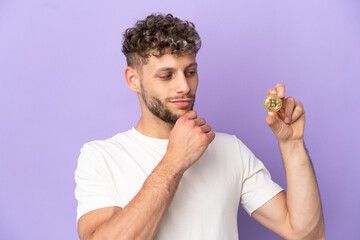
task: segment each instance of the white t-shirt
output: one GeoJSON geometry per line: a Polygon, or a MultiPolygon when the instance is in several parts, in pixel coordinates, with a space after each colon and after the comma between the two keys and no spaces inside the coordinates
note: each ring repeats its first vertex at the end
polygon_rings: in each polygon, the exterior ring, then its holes
{"type": "MultiPolygon", "coordinates": [[[[216,133],[216,137],[199,160],[186,171],[181,179],[174,197],[168,209],[161,220],[155,239],[190,239],[217,239],[238,239],[237,222],[237,212],[240,203],[249,215],[283,189],[272,180],[269,173],[260,160],[235,136],[222,133],[216,133]]],[[[77,220],[84,214],[92,210],[112,206],[118,206],[124,208],[138,192],[146,179],[163,157],[167,149],[168,139],[158,139],[144,136],[134,128],[105,140],[96,140],[84,144],[81,150],[75,175],[76,186],[75,195],[78,201],[77,220]]]]}

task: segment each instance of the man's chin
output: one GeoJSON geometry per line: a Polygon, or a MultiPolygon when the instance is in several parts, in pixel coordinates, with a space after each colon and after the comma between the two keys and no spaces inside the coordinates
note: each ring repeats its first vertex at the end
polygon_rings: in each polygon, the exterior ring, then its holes
{"type": "Polygon", "coordinates": [[[191,110],[189,109],[179,109],[176,111],[171,111],[171,115],[173,116],[169,117],[173,120],[171,122],[175,124],[176,121],[185,114],[189,111],[191,110]]]}
{"type": "Polygon", "coordinates": [[[176,111],[172,111],[172,113],[180,118],[182,116],[188,112],[192,110],[192,108],[188,107],[190,108],[185,108],[177,109],[176,111]]]}
{"type": "Polygon", "coordinates": [[[185,108],[176,107],[168,108],[168,109],[174,117],[175,115],[177,120],[178,119],[185,114],[190,111],[193,110],[193,104],[192,106],[184,107],[185,108]]]}

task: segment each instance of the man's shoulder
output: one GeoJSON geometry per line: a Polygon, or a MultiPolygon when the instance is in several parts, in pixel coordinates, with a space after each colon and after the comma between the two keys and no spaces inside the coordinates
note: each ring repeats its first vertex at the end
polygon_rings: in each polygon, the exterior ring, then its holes
{"type": "Polygon", "coordinates": [[[215,132],[215,138],[211,144],[210,143],[210,147],[211,145],[218,148],[231,147],[229,148],[236,146],[234,145],[238,144],[238,139],[236,135],[222,132],[215,132]]]}
{"type": "Polygon", "coordinates": [[[82,149],[86,149],[103,150],[118,144],[125,140],[128,136],[128,134],[130,130],[128,130],[116,134],[108,138],[102,139],[98,139],[89,141],[84,143],[82,147],[82,149]]]}
{"type": "Polygon", "coordinates": [[[224,147],[226,146],[231,148],[235,147],[241,149],[247,148],[247,147],[241,139],[234,134],[225,133],[221,132],[215,132],[215,138],[211,145],[214,145],[218,147],[224,147]]]}
{"type": "Polygon", "coordinates": [[[236,135],[222,132],[215,132],[215,137],[214,141],[221,142],[233,142],[237,140],[238,139],[236,135]]]}

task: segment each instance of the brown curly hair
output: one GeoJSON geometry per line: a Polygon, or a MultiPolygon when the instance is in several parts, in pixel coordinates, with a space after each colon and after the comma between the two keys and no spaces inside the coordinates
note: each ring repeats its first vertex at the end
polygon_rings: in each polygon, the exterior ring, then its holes
{"type": "Polygon", "coordinates": [[[124,37],[123,42],[122,51],[126,57],[128,66],[139,68],[144,64],[146,64],[148,59],[151,55],[159,57],[168,52],[175,55],[192,54],[197,54],[201,46],[201,41],[199,35],[195,29],[195,25],[191,22],[181,20],[170,14],[165,15],[159,14],[153,14],[148,16],[145,20],[141,20],[137,21],[134,27],[126,30],[123,36],[124,37]]]}

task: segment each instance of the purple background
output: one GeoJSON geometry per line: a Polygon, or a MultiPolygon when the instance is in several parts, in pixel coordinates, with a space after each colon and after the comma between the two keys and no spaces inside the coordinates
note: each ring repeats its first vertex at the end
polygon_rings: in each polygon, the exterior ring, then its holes
{"type": "MultiPolygon", "coordinates": [[[[194,22],[204,42],[198,56],[200,82],[195,110],[210,123],[215,131],[236,134],[264,163],[281,186],[286,187],[285,175],[276,139],[265,122],[266,112],[262,104],[266,91],[278,82],[285,82],[288,95],[303,102],[307,115],[305,138],[317,175],[322,197],[328,239],[360,239],[359,135],[360,45],[360,1],[339,0],[301,1],[192,1],[133,0],[129,1],[89,1],[81,0],[51,1],[42,0],[28,1],[4,1],[0,2],[0,111],[0,240],[38,239],[77,239],[74,171],[81,146],[88,141],[108,138],[135,125],[141,114],[136,96],[127,86],[123,76],[125,59],[121,52],[122,33],[136,21],[154,12],[172,13],[176,16],[194,22]]],[[[239,239],[281,239],[250,218],[241,207],[239,214],[239,239]]]]}

